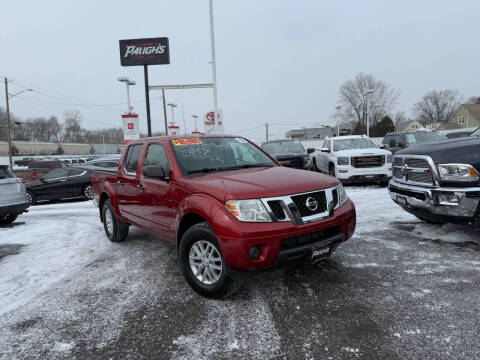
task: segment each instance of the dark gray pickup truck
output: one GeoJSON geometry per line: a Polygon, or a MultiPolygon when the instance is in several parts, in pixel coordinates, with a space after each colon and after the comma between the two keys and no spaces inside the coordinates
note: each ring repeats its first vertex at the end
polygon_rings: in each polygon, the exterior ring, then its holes
{"type": "Polygon", "coordinates": [[[427,222],[438,223],[452,222],[457,223],[471,223],[475,232],[480,233],[480,213],[479,208],[480,192],[480,127],[470,137],[429,143],[413,146],[395,153],[392,164],[392,179],[389,185],[391,199],[404,209],[418,218],[427,222]]]}

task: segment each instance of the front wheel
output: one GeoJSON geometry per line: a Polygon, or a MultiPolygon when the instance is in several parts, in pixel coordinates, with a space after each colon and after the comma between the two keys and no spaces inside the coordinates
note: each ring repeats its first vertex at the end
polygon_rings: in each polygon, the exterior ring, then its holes
{"type": "Polygon", "coordinates": [[[14,214],[6,214],[8,215],[0,216],[0,225],[8,225],[14,222],[16,219],[18,215],[14,214]]]}
{"type": "Polygon", "coordinates": [[[36,198],[34,194],[32,192],[28,191],[26,193],[27,199],[31,206],[36,205],[36,198]]]}
{"type": "Polygon", "coordinates": [[[193,226],[185,232],[181,240],[179,248],[179,258],[182,272],[187,282],[195,291],[204,296],[213,298],[217,298],[226,295],[231,281],[231,277],[215,234],[206,221],[193,226]]]}
{"type": "Polygon", "coordinates": [[[106,200],[102,208],[102,219],[104,226],[105,232],[109,240],[113,242],[122,242],[127,238],[129,229],[129,225],[118,220],[118,219],[111,204],[110,200],[106,200]]]}

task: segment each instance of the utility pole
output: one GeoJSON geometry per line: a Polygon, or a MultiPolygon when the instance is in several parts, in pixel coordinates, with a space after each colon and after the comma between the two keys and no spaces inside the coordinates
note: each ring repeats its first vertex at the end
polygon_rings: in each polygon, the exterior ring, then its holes
{"type": "Polygon", "coordinates": [[[199,116],[195,114],[193,114],[191,115],[194,120],[195,126],[195,132],[198,132],[197,125],[197,118],[199,118],[199,116]]]}
{"type": "Polygon", "coordinates": [[[149,89],[148,74],[148,66],[144,64],[144,75],[145,89],[146,105],[147,125],[148,137],[152,136],[151,122],[150,107],[149,89]]]}
{"type": "Polygon", "coordinates": [[[10,168],[13,169],[12,149],[11,138],[11,122],[9,108],[9,102],[8,85],[8,81],[6,77],[4,79],[5,83],[6,103],[7,120],[8,136],[8,151],[10,168]]]}
{"type": "Polygon", "coordinates": [[[266,133],[266,141],[270,140],[269,139],[268,124],[269,123],[265,123],[266,133]]]}
{"type": "Polygon", "coordinates": [[[214,120],[215,118],[214,125],[214,132],[217,132],[218,101],[217,96],[217,91],[216,68],[215,47],[214,30],[213,7],[213,0],[209,0],[209,7],[210,27],[211,49],[211,54],[212,74],[214,106],[214,115],[215,113],[214,120]]]}

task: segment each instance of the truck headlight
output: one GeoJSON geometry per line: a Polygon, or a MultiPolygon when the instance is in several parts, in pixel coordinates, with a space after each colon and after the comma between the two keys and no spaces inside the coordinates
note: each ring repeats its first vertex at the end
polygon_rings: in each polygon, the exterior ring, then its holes
{"type": "Polygon", "coordinates": [[[392,154],[388,154],[387,156],[386,154],[386,162],[388,163],[392,163],[393,156],[392,154]]]}
{"type": "Polygon", "coordinates": [[[338,184],[335,188],[336,188],[338,196],[338,207],[340,207],[343,205],[347,202],[347,195],[345,190],[342,184],[338,184]]]}
{"type": "Polygon", "coordinates": [[[338,165],[349,165],[349,157],[338,157],[337,161],[338,165]]]}
{"type": "Polygon", "coordinates": [[[304,164],[305,166],[309,166],[310,164],[310,156],[306,156],[305,158],[304,156],[304,160],[303,158],[304,164]]]}
{"type": "Polygon", "coordinates": [[[480,176],[476,170],[470,165],[466,164],[439,164],[438,168],[441,180],[446,181],[474,181],[479,180],[480,176]]]}
{"type": "Polygon", "coordinates": [[[257,199],[250,200],[229,200],[225,203],[225,207],[229,210],[232,215],[236,217],[239,221],[248,222],[270,222],[272,221],[265,207],[261,201],[257,199]]]}

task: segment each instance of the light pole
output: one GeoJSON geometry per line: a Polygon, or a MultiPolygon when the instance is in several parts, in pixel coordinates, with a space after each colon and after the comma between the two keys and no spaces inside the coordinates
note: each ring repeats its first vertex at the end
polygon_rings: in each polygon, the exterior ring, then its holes
{"type": "Polygon", "coordinates": [[[197,118],[199,118],[199,116],[195,114],[193,114],[190,116],[194,119],[195,127],[195,132],[198,132],[197,125],[197,118]]]}
{"type": "Polygon", "coordinates": [[[130,95],[129,90],[129,86],[134,85],[136,85],[136,82],[132,80],[128,79],[128,77],[118,77],[117,80],[126,84],[127,96],[128,109],[127,113],[129,113],[130,114],[133,108],[132,106],[131,108],[130,95]]]}
{"type": "Polygon", "coordinates": [[[335,107],[337,114],[337,136],[340,136],[340,117],[339,112],[342,107],[343,106],[337,106],[335,107]]]}
{"type": "Polygon", "coordinates": [[[175,122],[174,119],[174,108],[178,107],[177,106],[177,104],[171,103],[166,104],[171,107],[172,117],[172,124],[173,126],[175,122]]]}
{"type": "Polygon", "coordinates": [[[8,138],[8,146],[9,164],[11,169],[13,169],[12,147],[11,138],[11,123],[9,107],[9,97],[12,98],[24,92],[29,91],[33,91],[33,89],[24,89],[12,95],[9,95],[8,90],[8,80],[5,76],[4,80],[5,84],[6,102],[7,122],[7,126],[8,132],[7,130],[8,138]]]}
{"type": "Polygon", "coordinates": [[[363,93],[365,105],[366,107],[366,129],[367,137],[369,137],[369,123],[368,104],[368,96],[374,93],[374,89],[369,89],[364,93],[363,93]]]}
{"type": "Polygon", "coordinates": [[[209,8],[210,28],[211,50],[212,77],[213,88],[214,106],[214,131],[216,134],[217,130],[218,103],[217,92],[216,69],[215,44],[214,31],[213,6],[213,0],[209,0],[209,8]]]}

